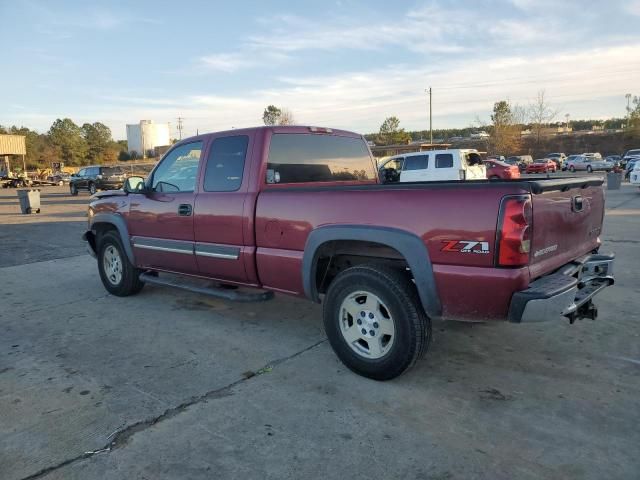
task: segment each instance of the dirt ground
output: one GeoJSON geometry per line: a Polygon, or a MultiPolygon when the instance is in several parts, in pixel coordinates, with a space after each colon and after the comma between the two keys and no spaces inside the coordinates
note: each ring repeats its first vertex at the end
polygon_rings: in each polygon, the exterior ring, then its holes
{"type": "Polygon", "coordinates": [[[101,285],[94,260],[86,254],[80,236],[86,224],[87,193],[71,198],[64,187],[42,188],[42,214],[20,216],[15,190],[0,190],[0,479],[136,479],[285,478],[512,479],[638,479],[640,475],[640,293],[637,273],[640,269],[640,191],[625,184],[621,191],[608,191],[603,250],[616,251],[616,285],[598,297],[599,320],[525,325],[436,322],[431,349],[412,371],[393,381],[381,383],[358,377],[342,366],[329,347],[322,328],[320,305],[282,296],[263,304],[236,304],[149,285],[137,297],[119,298],[108,295],[101,285]]]}

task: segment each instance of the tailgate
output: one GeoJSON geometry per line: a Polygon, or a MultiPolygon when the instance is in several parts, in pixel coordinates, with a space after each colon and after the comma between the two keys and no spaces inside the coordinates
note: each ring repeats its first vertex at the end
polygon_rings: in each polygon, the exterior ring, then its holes
{"type": "Polygon", "coordinates": [[[590,252],[599,246],[599,236],[601,231],[604,212],[604,203],[603,178],[598,177],[582,179],[578,178],[540,181],[532,183],[533,234],[531,241],[530,256],[530,274],[532,279],[542,276],[575,259],[590,252]]]}

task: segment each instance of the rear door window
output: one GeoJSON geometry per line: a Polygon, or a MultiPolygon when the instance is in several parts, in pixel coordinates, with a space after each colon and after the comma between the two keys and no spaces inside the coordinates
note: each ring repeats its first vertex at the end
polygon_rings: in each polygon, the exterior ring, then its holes
{"type": "Polygon", "coordinates": [[[453,166],[453,155],[449,153],[447,154],[436,154],[435,163],[435,168],[452,168],[453,166]]]}
{"type": "Polygon", "coordinates": [[[412,156],[408,156],[405,158],[404,169],[405,171],[412,170],[422,170],[427,169],[428,165],[428,155],[416,155],[412,156]]]}
{"type": "Polygon", "coordinates": [[[346,137],[334,135],[302,134],[274,134],[271,139],[268,161],[266,179],[266,183],[299,183],[345,181],[371,181],[375,179],[376,171],[366,144],[360,137],[346,137]]]}
{"type": "Polygon", "coordinates": [[[245,135],[240,136],[222,137],[214,140],[208,157],[204,181],[204,191],[211,192],[222,192],[235,191],[240,188],[242,181],[246,155],[249,141],[249,137],[245,135]]]}

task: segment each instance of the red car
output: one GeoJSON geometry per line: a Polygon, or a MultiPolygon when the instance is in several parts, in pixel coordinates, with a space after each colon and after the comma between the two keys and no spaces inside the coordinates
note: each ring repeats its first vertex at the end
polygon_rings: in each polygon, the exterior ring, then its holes
{"type": "Polygon", "coordinates": [[[525,171],[527,174],[532,173],[542,173],[557,172],[557,165],[554,161],[550,159],[545,158],[543,159],[538,159],[531,163],[527,165],[525,171]]]}
{"type": "Polygon", "coordinates": [[[488,159],[484,162],[486,167],[486,174],[487,178],[492,180],[505,179],[516,179],[520,178],[520,172],[518,167],[514,165],[510,165],[504,162],[498,160],[492,159],[488,159]]]}
{"type": "MultiPolygon", "coordinates": [[[[225,299],[248,302],[269,300],[277,292],[322,302],[325,332],[333,349],[346,366],[361,375],[380,380],[394,378],[413,365],[427,349],[432,335],[432,321],[440,319],[525,322],[596,317],[593,296],[613,283],[613,254],[598,254],[604,209],[603,177],[492,181],[447,181],[381,184],[365,138],[355,133],[319,127],[279,126],[242,129],[200,135],[177,142],[161,159],[147,178],[128,177],[122,190],[98,192],[89,206],[87,231],[83,235],[98,263],[98,273],[106,290],[117,297],[137,294],[146,284],[180,288],[225,299]],[[250,288],[229,289],[231,284],[250,288]]],[[[438,153],[427,160],[442,167],[452,163],[452,154],[438,153]]],[[[152,302],[156,291],[150,291],[146,301],[152,302]]]]}

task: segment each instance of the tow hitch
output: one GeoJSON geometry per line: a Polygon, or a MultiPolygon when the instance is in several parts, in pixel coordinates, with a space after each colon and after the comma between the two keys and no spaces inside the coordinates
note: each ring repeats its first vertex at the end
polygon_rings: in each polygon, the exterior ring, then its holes
{"type": "Polygon", "coordinates": [[[598,315],[598,309],[590,299],[589,301],[581,305],[576,311],[571,313],[565,316],[569,319],[570,324],[573,324],[577,320],[581,320],[587,318],[592,320],[596,320],[598,315]]]}

